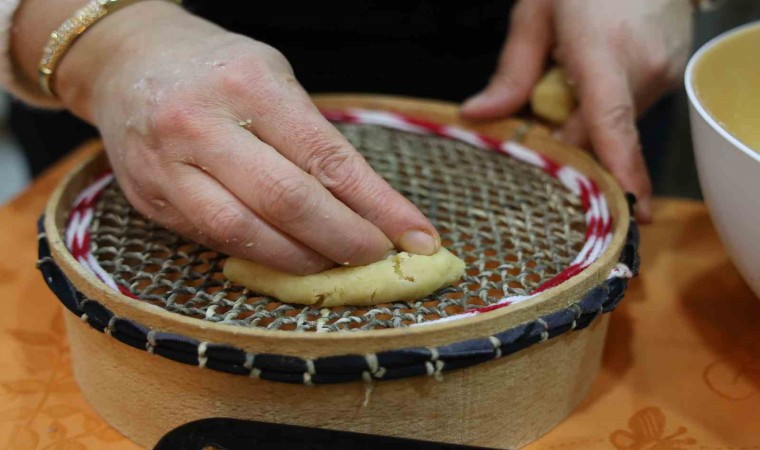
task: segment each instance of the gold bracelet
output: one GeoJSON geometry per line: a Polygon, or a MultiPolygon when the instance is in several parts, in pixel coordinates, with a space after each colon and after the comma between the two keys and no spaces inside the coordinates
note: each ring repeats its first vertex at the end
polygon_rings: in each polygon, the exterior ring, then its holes
{"type": "MultiPolygon", "coordinates": [[[[90,27],[103,17],[125,6],[135,3],[141,0],[91,0],[88,4],[78,10],[57,29],[51,33],[49,40],[43,50],[43,54],[39,66],[39,84],[43,91],[53,97],[57,97],[52,87],[52,79],[58,64],[76,39],[90,27]]],[[[168,0],[180,4],[182,0],[168,0]]]]}

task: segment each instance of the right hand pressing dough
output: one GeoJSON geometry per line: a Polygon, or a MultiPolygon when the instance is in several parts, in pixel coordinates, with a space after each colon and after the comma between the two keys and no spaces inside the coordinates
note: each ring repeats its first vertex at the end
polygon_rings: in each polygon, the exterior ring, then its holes
{"type": "Polygon", "coordinates": [[[445,286],[455,282],[465,273],[465,262],[442,247],[438,252],[430,256],[417,255],[403,252],[366,266],[334,268],[317,274],[302,276],[286,273],[243,259],[231,257],[226,261],[223,273],[229,280],[243,285],[252,291],[279,299],[284,302],[329,307],[348,305],[371,305],[404,300],[415,300],[426,296],[445,286]]]}

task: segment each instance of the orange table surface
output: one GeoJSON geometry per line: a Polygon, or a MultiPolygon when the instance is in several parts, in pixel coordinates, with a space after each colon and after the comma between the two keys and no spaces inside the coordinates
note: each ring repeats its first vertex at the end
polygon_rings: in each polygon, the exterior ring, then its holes
{"type": "MultiPolygon", "coordinates": [[[[719,242],[705,206],[698,202],[673,199],[655,200],[655,224],[642,227],[642,268],[640,276],[631,283],[625,299],[612,315],[602,369],[588,397],[567,420],[527,448],[532,450],[555,449],[726,449],[739,450],[760,449],[760,302],[744,283],[719,242]]],[[[68,346],[62,321],[63,308],[46,286],[34,266],[36,259],[36,220],[52,190],[66,172],[86,155],[80,150],[35,181],[23,194],[0,208],[0,245],[6,256],[0,260],[0,448],[17,450],[36,449],[139,449],[104,422],[83,398],[73,377],[68,346]]]]}

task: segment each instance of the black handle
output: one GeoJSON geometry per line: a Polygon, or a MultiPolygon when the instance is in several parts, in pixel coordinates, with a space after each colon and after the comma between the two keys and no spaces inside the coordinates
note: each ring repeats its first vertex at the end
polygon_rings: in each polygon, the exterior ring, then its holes
{"type": "Polygon", "coordinates": [[[214,418],[200,420],[183,425],[169,432],[159,442],[153,450],[204,450],[211,448],[222,450],[288,450],[293,449],[316,450],[340,450],[344,449],[363,450],[441,450],[486,449],[478,447],[438,443],[434,442],[306,427],[235,419],[214,418]]]}

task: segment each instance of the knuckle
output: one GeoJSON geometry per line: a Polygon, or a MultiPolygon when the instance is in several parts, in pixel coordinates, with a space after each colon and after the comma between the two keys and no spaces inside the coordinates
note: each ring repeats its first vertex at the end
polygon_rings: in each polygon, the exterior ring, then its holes
{"type": "Polygon", "coordinates": [[[227,69],[213,72],[207,81],[213,92],[234,103],[242,99],[246,101],[246,107],[255,109],[254,113],[263,114],[278,105],[284,92],[290,87],[298,84],[293,75],[292,67],[282,53],[274,47],[261,43],[252,44],[248,42],[236,49],[236,56],[225,64],[227,69]]]}
{"type": "Polygon", "coordinates": [[[202,109],[196,106],[193,100],[182,94],[174,94],[173,97],[168,99],[154,110],[152,123],[153,131],[156,136],[168,136],[174,138],[179,136],[185,139],[199,140],[204,138],[208,134],[207,127],[202,126],[202,109]]]}
{"type": "Polygon", "coordinates": [[[262,69],[260,68],[257,60],[248,58],[243,61],[237,61],[239,68],[235,68],[219,73],[217,81],[218,85],[223,93],[236,96],[239,96],[251,91],[251,89],[255,89],[260,82],[262,69]]]}
{"type": "Polygon", "coordinates": [[[227,244],[238,243],[245,239],[251,239],[250,225],[250,221],[246,220],[246,214],[237,207],[227,204],[220,204],[207,209],[199,216],[201,229],[206,231],[212,238],[222,244],[227,244]]]}
{"type": "Polygon", "coordinates": [[[263,200],[264,210],[266,214],[274,220],[283,223],[289,223],[301,221],[309,214],[313,207],[313,190],[307,181],[292,177],[283,177],[277,178],[273,177],[267,184],[263,191],[265,196],[263,200]]]}
{"type": "Polygon", "coordinates": [[[307,165],[307,171],[329,189],[334,190],[350,189],[354,183],[356,178],[357,166],[360,161],[358,153],[346,148],[339,143],[330,142],[320,138],[311,138],[308,144],[311,149],[307,165]]]}
{"type": "Polygon", "coordinates": [[[610,130],[617,132],[624,132],[628,133],[636,131],[635,124],[635,111],[632,104],[624,103],[619,103],[604,110],[600,113],[596,120],[591,123],[592,129],[597,132],[604,132],[610,130]]]}
{"type": "Polygon", "coordinates": [[[246,108],[253,108],[252,113],[264,115],[281,102],[282,96],[282,85],[276,73],[272,69],[267,62],[255,57],[246,56],[234,62],[230,68],[215,75],[215,79],[211,83],[223,98],[235,103],[242,99],[246,101],[246,108]]]}
{"type": "Polygon", "coordinates": [[[215,83],[223,93],[236,96],[249,97],[252,92],[259,94],[262,90],[267,91],[274,88],[278,73],[288,71],[290,67],[284,57],[274,48],[262,44],[261,48],[257,48],[255,52],[245,52],[232,61],[228,70],[222,71],[215,74],[215,83]]]}
{"type": "Polygon", "coordinates": [[[261,59],[279,63],[287,63],[287,59],[283,53],[276,48],[270,45],[264,43],[260,43],[257,49],[257,53],[258,53],[261,59]]]}

